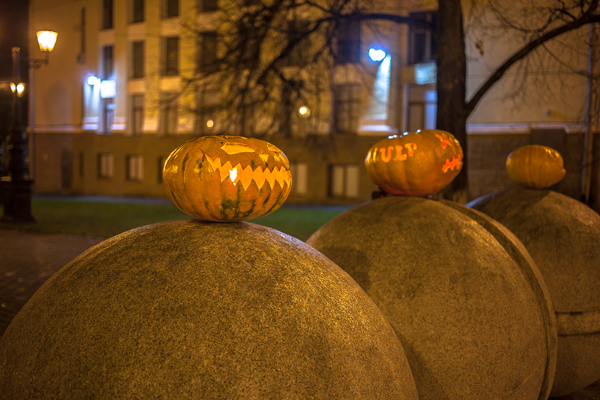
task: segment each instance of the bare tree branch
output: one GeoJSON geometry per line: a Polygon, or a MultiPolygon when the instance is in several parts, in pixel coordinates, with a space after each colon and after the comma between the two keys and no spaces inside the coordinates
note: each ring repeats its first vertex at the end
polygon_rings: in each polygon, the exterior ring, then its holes
{"type": "Polygon", "coordinates": [[[593,12],[598,10],[598,0],[594,0],[588,9],[580,18],[564,24],[545,33],[530,41],[517,51],[492,73],[490,77],[485,81],[467,103],[465,108],[469,115],[475,108],[478,103],[492,86],[501,79],[508,69],[516,63],[529,55],[539,46],[565,33],[579,28],[587,24],[600,22],[600,14],[593,12]]]}

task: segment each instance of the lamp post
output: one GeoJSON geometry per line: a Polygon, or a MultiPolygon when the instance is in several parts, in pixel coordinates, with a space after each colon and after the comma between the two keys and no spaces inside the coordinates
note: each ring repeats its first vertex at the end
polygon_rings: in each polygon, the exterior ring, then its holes
{"type": "MultiPolygon", "coordinates": [[[[12,47],[13,80],[10,86],[13,94],[12,124],[8,139],[8,175],[2,178],[2,185],[4,208],[3,222],[33,222],[34,219],[31,214],[31,186],[33,182],[27,175],[28,169],[26,160],[27,150],[27,139],[22,119],[21,106],[21,98],[25,89],[20,76],[20,66],[21,60],[19,47],[12,47]]],[[[58,33],[50,31],[38,31],[37,37],[40,50],[46,53],[45,59],[23,58],[23,61],[27,62],[29,67],[37,68],[49,62],[49,53],[53,50],[58,33]]]]}

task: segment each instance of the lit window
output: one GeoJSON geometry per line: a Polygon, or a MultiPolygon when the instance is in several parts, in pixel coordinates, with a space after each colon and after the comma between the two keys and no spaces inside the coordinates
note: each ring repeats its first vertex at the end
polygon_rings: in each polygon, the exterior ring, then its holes
{"type": "Polygon", "coordinates": [[[113,177],[113,154],[109,153],[99,153],[98,156],[98,177],[101,178],[108,179],[113,177]]]}
{"type": "Polygon", "coordinates": [[[357,198],[359,195],[359,167],[355,165],[330,165],[329,183],[330,181],[329,192],[331,197],[357,198]]]}
{"type": "Polygon", "coordinates": [[[436,129],[437,95],[435,86],[423,85],[418,86],[409,87],[407,124],[407,131],[415,132],[419,129],[436,129]]]}
{"type": "Polygon", "coordinates": [[[144,160],[142,155],[134,154],[136,155],[127,155],[127,180],[134,181],[143,181],[143,175],[144,160]]]}
{"type": "Polygon", "coordinates": [[[290,171],[292,175],[292,193],[299,195],[305,195],[308,191],[308,186],[307,182],[308,176],[308,167],[306,163],[290,163],[290,171]]]}

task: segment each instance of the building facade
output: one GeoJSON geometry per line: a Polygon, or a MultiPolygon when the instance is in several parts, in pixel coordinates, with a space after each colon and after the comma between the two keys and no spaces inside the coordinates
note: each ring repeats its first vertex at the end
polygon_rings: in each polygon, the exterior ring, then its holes
{"type": "MultiPolygon", "coordinates": [[[[232,124],[219,110],[225,83],[207,80],[200,87],[189,84],[227,48],[222,41],[224,2],[215,0],[77,0],[69,2],[50,0],[30,1],[30,32],[49,27],[60,34],[49,64],[33,73],[30,127],[30,167],[36,193],[51,193],[165,197],[162,181],[162,164],[173,149],[191,138],[210,134],[258,134],[282,149],[290,159],[295,184],[288,203],[354,203],[367,200],[375,186],[369,180],[363,162],[369,147],[389,134],[435,127],[436,101],[435,39],[429,30],[392,23],[362,24],[346,27],[337,44],[340,58],[329,74],[313,74],[328,78],[322,96],[294,104],[296,112],[274,129],[261,131],[261,122],[254,119],[252,132],[245,112],[240,112],[240,123],[232,124]],[[369,49],[386,51],[376,62],[368,58],[369,49]]],[[[550,145],[560,151],[566,161],[567,176],[557,189],[578,199],[581,194],[581,167],[583,151],[583,124],[586,99],[586,78],[576,74],[561,75],[559,79],[568,83],[559,95],[542,95],[535,103],[515,105],[507,99],[520,77],[514,70],[488,93],[468,120],[469,191],[472,198],[512,186],[503,169],[506,158],[514,148],[531,143],[550,145]]],[[[495,66],[512,52],[509,40],[490,40],[488,49],[482,50],[481,40],[473,31],[467,36],[468,74],[467,90],[471,94],[495,66]]],[[[437,13],[434,8],[417,8],[411,0],[382,9],[434,22],[437,13]]],[[[594,165],[593,193],[598,193],[598,167],[594,165]]],[[[268,49],[258,48],[252,57],[260,61],[268,49]]],[[[586,59],[575,61],[585,65],[586,59]]],[[[303,73],[292,68],[291,73],[303,73]]]]}

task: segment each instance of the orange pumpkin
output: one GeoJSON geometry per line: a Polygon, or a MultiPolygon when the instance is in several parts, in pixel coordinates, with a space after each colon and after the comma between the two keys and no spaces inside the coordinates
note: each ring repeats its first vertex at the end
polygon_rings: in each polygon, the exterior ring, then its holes
{"type": "Polygon", "coordinates": [[[463,151],[457,139],[448,132],[440,130],[427,130],[423,129],[416,132],[408,132],[401,135],[394,135],[380,141],[373,145],[366,156],[365,163],[367,171],[372,181],[380,187],[384,192],[394,195],[425,196],[435,193],[450,183],[458,174],[462,167],[463,151]]]}
{"type": "Polygon", "coordinates": [[[274,145],[258,139],[232,136],[207,136],[190,140],[172,152],[165,163],[163,171],[163,180],[168,197],[185,213],[204,220],[226,222],[236,221],[258,217],[272,213],[284,203],[290,193],[292,180],[288,159],[283,152],[274,145]]]}
{"type": "Polygon", "coordinates": [[[506,170],[510,179],[517,183],[536,189],[543,189],[551,186],[561,181],[565,175],[566,172],[563,166],[563,159],[559,152],[549,147],[540,145],[528,145],[519,148],[510,153],[506,162],[506,170]]]}

